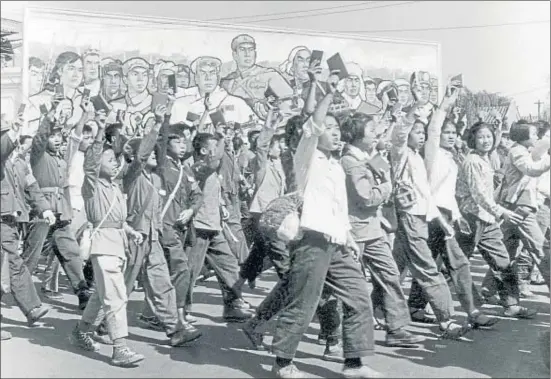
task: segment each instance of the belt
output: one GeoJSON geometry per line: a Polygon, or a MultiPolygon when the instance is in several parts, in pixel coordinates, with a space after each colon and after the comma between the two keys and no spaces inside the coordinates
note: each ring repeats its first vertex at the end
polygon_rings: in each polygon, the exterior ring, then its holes
{"type": "Polygon", "coordinates": [[[523,204],[518,204],[506,202],[503,202],[503,206],[508,209],[511,210],[515,211],[518,207],[522,207],[529,208],[532,213],[536,213],[537,211],[537,209],[532,206],[523,204]]]}
{"type": "Polygon", "coordinates": [[[124,222],[120,221],[105,221],[103,224],[99,225],[99,222],[92,223],[94,228],[103,229],[123,229],[123,226],[124,222]]]}
{"type": "Polygon", "coordinates": [[[58,187],[45,187],[41,188],[41,190],[44,194],[48,193],[55,194],[63,194],[64,192],[64,188],[58,187]]]}

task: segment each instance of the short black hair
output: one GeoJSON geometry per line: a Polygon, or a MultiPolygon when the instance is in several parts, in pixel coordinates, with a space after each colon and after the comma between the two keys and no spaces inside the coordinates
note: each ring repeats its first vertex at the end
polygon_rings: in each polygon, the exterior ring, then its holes
{"type": "Polygon", "coordinates": [[[537,129],[537,126],[525,120],[522,119],[512,125],[509,133],[509,137],[512,141],[517,142],[522,142],[528,140],[530,136],[530,129],[533,127],[537,129]]]}
{"type": "Polygon", "coordinates": [[[551,129],[550,123],[546,121],[542,121],[544,122],[539,123],[538,128],[538,138],[540,138],[540,139],[544,136],[547,131],[551,129]]]}
{"type": "MultiPolygon", "coordinates": [[[[339,128],[341,127],[342,123],[342,118],[341,118],[336,114],[332,112],[327,112],[326,115],[326,117],[330,117],[334,118],[339,128]]],[[[339,115],[341,115],[340,112],[339,115]]]]}
{"type": "Polygon", "coordinates": [[[87,124],[84,124],[82,131],[82,133],[92,133],[93,131],[92,127],[89,123],[85,123],[87,124]]]}
{"type": "Polygon", "coordinates": [[[495,130],[494,126],[480,121],[472,125],[472,126],[467,132],[467,137],[466,139],[467,147],[474,150],[476,147],[476,136],[479,131],[485,128],[489,130],[492,134],[494,140],[492,149],[494,149],[496,144],[496,137],[495,130]]]}
{"type": "Polygon", "coordinates": [[[232,139],[232,143],[233,145],[234,151],[238,151],[243,145],[244,143],[242,138],[238,136],[237,136],[232,139]]]}
{"type": "Polygon", "coordinates": [[[197,156],[201,156],[201,149],[204,148],[208,147],[208,142],[211,140],[217,140],[215,136],[213,134],[207,133],[198,133],[194,138],[192,142],[192,147],[193,145],[194,152],[197,156]]]}
{"type": "Polygon", "coordinates": [[[247,136],[250,146],[251,151],[256,151],[257,143],[256,144],[259,133],[261,132],[258,130],[250,130],[247,135],[247,136]]]}
{"type": "Polygon", "coordinates": [[[19,142],[20,144],[24,144],[27,139],[33,139],[33,137],[29,135],[21,135],[19,138],[19,142]]]}
{"type": "Polygon", "coordinates": [[[444,129],[447,125],[451,125],[453,127],[457,130],[459,126],[459,123],[464,124],[460,121],[456,124],[453,119],[446,117],[448,118],[445,118],[443,123],[442,125],[442,129],[444,129]]]}
{"type": "Polygon", "coordinates": [[[348,143],[352,143],[365,137],[365,128],[368,123],[374,120],[373,116],[361,112],[357,112],[347,116],[343,121],[341,129],[342,135],[342,140],[348,143]]]}
{"type": "Polygon", "coordinates": [[[273,136],[270,141],[269,148],[271,148],[276,144],[280,142],[282,140],[286,141],[286,136],[281,134],[277,134],[273,136]]]}
{"type": "Polygon", "coordinates": [[[292,149],[296,149],[297,146],[300,139],[301,134],[303,126],[307,120],[307,116],[303,114],[299,114],[301,115],[296,115],[290,118],[287,122],[285,126],[285,141],[287,146],[292,149]]]}

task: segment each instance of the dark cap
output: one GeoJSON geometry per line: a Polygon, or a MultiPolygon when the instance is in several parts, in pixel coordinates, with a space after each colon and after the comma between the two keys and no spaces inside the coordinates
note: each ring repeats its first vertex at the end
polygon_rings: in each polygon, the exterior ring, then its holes
{"type": "Polygon", "coordinates": [[[62,131],[64,128],[65,127],[61,124],[57,122],[53,122],[55,123],[51,124],[50,129],[51,133],[53,133],[58,131],[62,131]]]}
{"type": "Polygon", "coordinates": [[[189,129],[189,126],[184,123],[178,123],[176,124],[172,124],[168,126],[167,131],[168,137],[169,139],[174,138],[180,138],[184,137],[184,129],[189,129]]]}

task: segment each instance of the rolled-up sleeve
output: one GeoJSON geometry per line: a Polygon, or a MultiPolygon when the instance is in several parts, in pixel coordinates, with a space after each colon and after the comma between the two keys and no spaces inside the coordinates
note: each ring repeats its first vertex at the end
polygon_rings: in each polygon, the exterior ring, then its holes
{"type": "Polygon", "coordinates": [[[303,133],[298,145],[294,156],[295,172],[298,191],[303,192],[305,188],[310,166],[311,166],[312,159],[317,148],[318,139],[323,133],[326,128],[322,125],[317,125],[313,120],[310,116],[303,127],[303,133]]]}

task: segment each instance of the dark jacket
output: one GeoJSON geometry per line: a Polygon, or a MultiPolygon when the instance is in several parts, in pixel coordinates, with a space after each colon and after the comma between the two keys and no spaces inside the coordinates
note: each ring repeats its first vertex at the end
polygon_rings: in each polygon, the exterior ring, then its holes
{"type": "Polygon", "coordinates": [[[346,184],[349,213],[349,218],[352,229],[352,233],[356,241],[367,241],[382,237],[386,234],[383,230],[381,224],[382,215],[381,210],[381,205],[389,199],[392,188],[389,182],[379,184],[371,171],[366,164],[366,159],[360,156],[350,149],[346,149],[341,159],[341,163],[346,174],[346,184]]]}

